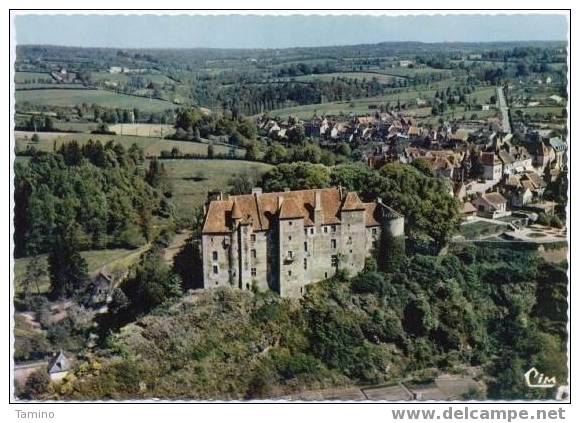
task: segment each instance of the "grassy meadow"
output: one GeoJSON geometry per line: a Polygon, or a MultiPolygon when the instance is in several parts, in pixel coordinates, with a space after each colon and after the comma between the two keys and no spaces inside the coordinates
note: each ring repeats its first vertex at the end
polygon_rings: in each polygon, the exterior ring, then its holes
{"type": "MultiPolygon", "coordinates": [[[[16,131],[16,151],[23,151],[30,146],[42,151],[52,151],[54,147],[59,148],[62,144],[75,140],[82,144],[91,139],[95,141],[98,140],[103,144],[112,140],[128,148],[134,143],[142,147],[146,156],[159,156],[162,151],[171,151],[175,146],[179,149],[181,153],[186,154],[207,155],[208,147],[207,143],[200,142],[180,141],[140,136],[128,135],[110,135],[83,133],[60,133],[56,132],[46,133],[38,133],[39,138],[39,142],[34,142],[31,140],[34,133],[27,131],[16,131]]],[[[215,154],[229,154],[231,150],[229,146],[217,144],[213,146],[215,154]]],[[[245,150],[240,148],[235,149],[237,155],[241,157],[245,154],[245,150]]]]}
{"type": "Polygon", "coordinates": [[[236,160],[197,160],[178,159],[174,160],[162,160],[173,186],[173,202],[176,208],[177,217],[190,217],[196,208],[204,204],[207,198],[208,192],[219,189],[224,190],[228,185],[230,178],[240,174],[247,174],[252,180],[258,180],[262,174],[271,168],[269,164],[236,160]]]}
{"type": "Polygon", "coordinates": [[[40,89],[36,90],[15,91],[15,100],[17,104],[27,103],[40,106],[54,106],[71,107],[85,103],[89,105],[96,104],[100,106],[125,109],[137,108],[142,111],[149,112],[161,112],[165,110],[175,108],[173,104],[167,101],[146,98],[122,94],[104,90],[74,89],[40,89]]]}

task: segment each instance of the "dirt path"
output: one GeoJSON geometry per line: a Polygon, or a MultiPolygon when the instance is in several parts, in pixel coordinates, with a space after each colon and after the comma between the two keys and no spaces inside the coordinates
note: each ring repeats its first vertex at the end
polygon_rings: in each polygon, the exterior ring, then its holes
{"type": "Polygon", "coordinates": [[[164,259],[169,266],[173,265],[174,258],[179,252],[186,243],[191,236],[191,230],[185,230],[176,234],[172,240],[170,245],[164,250],[164,259]]]}

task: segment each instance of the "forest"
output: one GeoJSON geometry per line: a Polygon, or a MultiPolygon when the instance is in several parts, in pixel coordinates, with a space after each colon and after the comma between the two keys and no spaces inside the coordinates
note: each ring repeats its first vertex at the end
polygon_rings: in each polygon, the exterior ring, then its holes
{"type": "Polygon", "coordinates": [[[461,373],[466,367],[484,366],[487,392],[473,392],[474,398],[519,399],[547,398],[553,393],[549,390],[527,390],[519,374],[532,366],[537,366],[566,381],[566,272],[563,267],[543,262],[532,253],[470,247],[444,257],[418,255],[404,258],[389,274],[379,271],[375,260],[369,260],[363,273],[353,277],[342,273],[327,281],[310,287],[306,296],[298,302],[281,299],[271,293],[245,293],[230,288],[197,294],[190,300],[170,301],[108,339],[108,355],[93,358],[57,392],[47,393],[57,398],[72,399],[186,398],[191,399],[217,398],[222,399],[266,398],[302,390],[344,385],[392,383],[412,376],[423,383],[433,377],[435,368],[461,373]],[[508,279],[496,277],[510,273],[508,279]]]}

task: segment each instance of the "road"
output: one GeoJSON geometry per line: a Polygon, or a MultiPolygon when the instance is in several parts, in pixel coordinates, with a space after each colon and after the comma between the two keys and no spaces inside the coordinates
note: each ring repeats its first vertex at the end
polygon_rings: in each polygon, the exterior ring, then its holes
{"type": "Polygon", "coordinates": [[[502,127],[502,131],[506,133],[511,133],[511,127],[509,119],[509,110],[503,89],[503,88],[497,86],[497,91],[498,107],[500,111],[501,115],[502,127]]]}

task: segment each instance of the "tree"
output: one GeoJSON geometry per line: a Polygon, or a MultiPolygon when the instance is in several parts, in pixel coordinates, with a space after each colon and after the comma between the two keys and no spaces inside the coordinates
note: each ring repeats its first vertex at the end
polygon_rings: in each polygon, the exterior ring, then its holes
{"type": "Polygon", "coordinates": [[[323,165],[303,162],[297,162],[299,163],[281,164],[265,173],[262,177],[262,186],[266,192],[271,192],[282,191],[286,188],[293,190],[323,188],[330,186],[330,173],[327,167],[323,165]]]}
{"type": "Polygon", "coordinates": [[[133,276],[124,283],[122,287],[123,291],[129,300],[131,309],[135,315],[148,311],[170,299],[179,296],[182,292],[182,283],[180,277],[172,271],[164,261],[160,250],[155,248],[149,252],[144,254],[140,262],[136,267],[133,276]]]}
{"type": "Polygon", "coordinates": [[[285,147],[280,144],[274,144],[267,148],[264,156],[264,160],[268,163],[274,164],[278,164],[287,161],[288,153],[285,147]]]}
{"type": "Polygon", "coordinates": [[[172,193],[173,188],[170,180],[167,174],[164,164],[156,159],[152,159],[149,164],[149,168],[145,176],[145,180],[154,188],[159,189],[165,196],[170,197],[172,193]]]}
{"type": "Polygon", "coordinates": [[[28,378],[25,384],[22,394],[24,398],[29,399],[41,399],[43,395],[47,393],[50,383],[50,379],[45,369],[40,369],[32,373],[28,378]]]}
{"type": "Polygon", "coordinates": [[[214,149],[214,145],[210,143],[208,146],[207,151],[207,155],[208,159],[213,159],[215,154],[214,149]]]}
{"type": "Polygon", "coordinates": [[[350,147],[347,143],[343,142],[342,142],[338,144],[336,148],[336,153],[347,157],[351,157],[350,156],[352,152],[350,147]]]}
{"type": "Polygon", "coordinates": [[[40,294],[39,281],[47,275],[47,271],[45,263],[37,256],[33,256],[28,263],[26,269],[26,273],[22,283],[23,290],[25,298],[29,298],[31,290],[33,285],[36,285],[37,293],[40,294]]]}
{"type": "Polygon", "coordinates": [[[257,160],[257,153],[258,151],[257,146],[255,142],[250,142],[246,147],[245,159],[249,161],[253,161],[257,160]]]}
{"type": "Polygon", "coordinates": [[[415,160],[410,164],[417,169],[426,176],[431,177],[435,176],[428,163],[425,159],[420,158],[415,160]]]}
{"type": "Polygon", "coordinates": [[[248,194],[252,192],[252,189],[255,185],[255,183],[250,177],[247,173],[242,173],[232,177],[229,181],[229,185],[231,186],[230,190],[230,194],[237,195],[248,194]]]}
{"type": "Polygon", "coordinates": [[[48,258],[48,265],[51,284],[50,288],[51,296],[56,299],[65,298],[69,298],[78,293],[85,287],[89,279],[87,268],[87,263],[79,253],[76,246],[69,235],[57,237],[48,258]]]}

